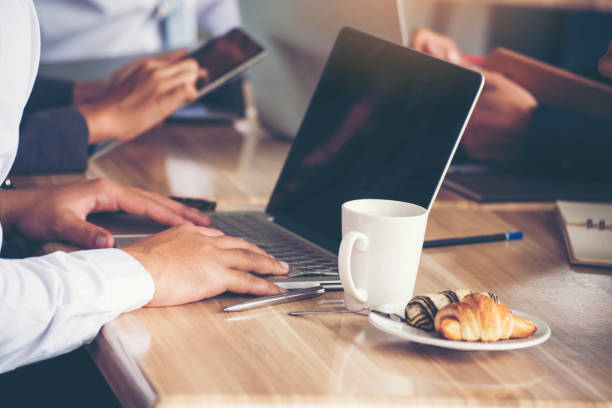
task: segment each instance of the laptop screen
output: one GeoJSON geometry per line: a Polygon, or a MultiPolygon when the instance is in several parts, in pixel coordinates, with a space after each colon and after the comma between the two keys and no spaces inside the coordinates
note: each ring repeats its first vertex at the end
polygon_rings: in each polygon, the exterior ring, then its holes
{"type": "Polygon", "coordinates": [[[333,252],[337,252],[341,237],[341,204],[347,201],[362,198],[391,199],[413,203],[429,209],[432,203],[482,83],[482,75],[345,27],[340,33],[313,96],[266,210],[278,222],[333,252]]]}

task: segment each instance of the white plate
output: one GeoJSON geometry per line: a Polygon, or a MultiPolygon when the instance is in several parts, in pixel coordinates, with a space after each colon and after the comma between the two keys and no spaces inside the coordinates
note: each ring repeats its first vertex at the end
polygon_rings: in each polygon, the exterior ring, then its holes
{"type": "MultiPolygon", "coordinates": [[[[512,313],[520,317],[526,318],[537,324],[537,330],[532,336],[523,339],[503,340],[489,343],[479,342],[454,341],[441,338],[436,332],[430,332],[415,328],[405,323],[393,320],[370,312],[368,319],[372,325],[382,331],[413,342],[445,348],[461,350],[511,350],[525,348],[535,346],[540,344],[547,340],[551,335],[550,327],[542,320],[533,316],[512,309],[512,313]]],[[[385,305],[375,309],[391,313],[395,313],[399,312],[403,317],[403,309],[401,313],[395,305],[385,305]]]]}

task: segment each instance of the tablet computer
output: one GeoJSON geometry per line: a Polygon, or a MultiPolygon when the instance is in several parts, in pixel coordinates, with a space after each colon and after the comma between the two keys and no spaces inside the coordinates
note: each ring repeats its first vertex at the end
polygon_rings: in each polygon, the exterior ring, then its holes
{"type": "Polygon", "coordinates": [[[215,38],[205,43],[190,53],[187,58],[193,58],[198,62],[200,66],[208,71],[208,77],[198,83],[198,97],[205,95],[251,67],[264,58],[265,54],[264,48],[243,31],[239,28],[234,28],[225,34],[215,38]]]}

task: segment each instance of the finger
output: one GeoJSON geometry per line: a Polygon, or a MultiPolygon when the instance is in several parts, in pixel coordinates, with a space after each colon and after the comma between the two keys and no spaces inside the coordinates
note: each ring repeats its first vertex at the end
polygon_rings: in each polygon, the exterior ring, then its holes
{"type": "Polygon", "coordinates": [[[428,51],[431,55],[437,57],[435,58],[444,59],[445,55],[444,49],[437,43],[431,43],[427,45],[428,51]]]}
{"type": "Polygon", "coordinates": [[[204,215],[198,210],[153,192],[138,188],[132,187],[131,189],[138,193],[147,197],[165,206],[181,215],[184,218],[199,226],[210,226],[210,218],[204,215]]]}
{"type": "Polygon", "coordinates": [[[59,238],[82,247],[93,249],[100,248],[112,248],[114,245],[114,239],[111,233],[103,228],[87,222],[75,215],[70,215],[63,218],[59,231],[59,238]]]}
{"type": "Polygon", "coordinates": [[[170,53],[155,57],[150,57],[139,59],[133,62],[135,66],[131,71],[132,74],[139,72],[156,72],[161,77],[171,76],[178,69],[172,69],[173,66],[179,65],[179,70],[184,69],[187,67],[191,67],[191,69],[197,70],[197,62],[195,62],[196,67],[194,69],[194,59],[188,59],[181,61],[186,54],[186,52],[180,51],[170,53]],[[172,68],[168,72],[164,71],[164,68],[172,68]]]}
{"type": "Polygon", "coordinates": [[[226,234],[224,232],[218,229],[207,227],[195,227],[197,232],[208,237],[218,237],[223,236],[226,234]]]}
{"type": "Polygon", "coordinates": [[[162,224],[173,226],[182,224],[190,221],[175,211],[145,196],[127,191],[119,197],[117,202],[119,209],[128,213],[138,215],[144,215],[162,224]]]}
{"type": "Polygon", "coordinates": [[[414,49],[417,50],[422,51],[423,43],[427,37],[425,29],[421,28],[417,28],[412,31],[412,33],[409,42],[409,47],[414,49]]]}
{"type": "Polygon", "coordinates": [[[145,57],[134,60],[130,65],[138,66],[142,66],[148,64],[151,68],[156,67],[161,67],[180,60],[186,56],[188,52],[187,48],[151,57],[145,57]]]}
{"type": "Polygon", "coordinates": [[[130,214],[146,216],[162,224],[171,226],[183,224],[190,221],[180,214],[165,206],[161,205],[155,201],[130,189],[116,185],[108,187],[97,200],[96,205],[93,211],[117,211],[121,210],[130,214]]]}
{"type": "Polygon", "coordinates": [[[162,96],[161,97],[160,105],[162,103],[169,114],[175,110],[182,104],[189,103],[196,99],[198,95],[196,88],[194,84],[190,84],[184,83],[184,84],[177,86],[162,96]]]}
{"type": "Polygon", "coordinates": [[[427,43],[425,38],[419,36],[419,37],[414,38],[412,42],[411,43],[410,48],[422,52],[426,52],[426,47],[427,43]]]}
{"type": "Polygon", "coordinates": [[[457,64],[461,63],[461,56],[458,51],[452,48],[451,48],[447,50],[445,57],[445,59],[452,63],[457,64]]]}
{"type": "Polygon", "coordinates": [[[158,56],[154,57],[154,59],[160,61],[168,63],[174,62],[179,60],[185,57],[188,53],[188,49],[184,48],[185,49],[181,49],[174,51],[158,55],[158,56]]]}
{"type": "Polygon", "coordinates": [[[242,238],[230,236],[223,236],[215,239],[212,243],[217,247],[223,249],[230,249],[235,248],[246,249],[268,257],[274,258],[262,249],[255,245],[242,238]]]}
{"type": "Polygon", "coordinates": [[[248,249],[233,248],[220,251],[219,260],[225,266],[238,270],[254,272],[265,275],[279,275],[286,274],[290,268],[286,262],[276,260],[267,256],[254,252],[248,249]]]}
{"type": "Polygon", "coordinates": [[[167,78],[172,77],[185,72],[193,73],[197,76],[200,68],[196,60],[190,58],[172,64],[168,64],[161,68],[159,68],[158,74],[160,78],[167,78]]]}
{"type": "Polygon", "coordinates": [[[157,92],[161,94],[165,94],[174,89],[179,87],[186,86],[192,87],[195,91],[196,87],[196,82],[198,78],[198,71],[185,71],[168,78],[163,79],[158,85],[157,92]]]}
{"type": "Polygon", "coordinates": [[[128,78],[142,66],[143,60],[139,59],[134,61],[133,61],[117,71],[113,74],[112,78],[114,81],[121,82],[128,78]]]}
{"type": "Polygon", "coordinates": [[[600,73],[608,77],[612,77],[612,40],[611,40],[608,47],[608,52],[599,60],[598,67],[600,73]]]}
{"type": "Polygon", "coordinates": [[[198,71],[198,76],[196,84],[196,88],[199,89],[203,88],[205,85],[209,83],[209,78],[210,78],[208,70],[201,67],[198,71]]]}
{"type": "Polygon", "coordinates": [[[280,293],[286,292],[286,290],[266,280],[243,271],[231,269],[228,269],[225,276],[226,284],[226,290],[233,293],[259,295],[259,296],[279,294],[280,293]]]}

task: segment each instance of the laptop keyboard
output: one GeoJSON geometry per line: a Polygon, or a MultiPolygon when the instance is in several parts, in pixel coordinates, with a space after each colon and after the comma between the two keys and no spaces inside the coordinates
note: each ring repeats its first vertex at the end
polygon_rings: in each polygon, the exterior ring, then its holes
{"type": "Polygon", "coordinates": [[[289,277],[309,277],[338,276],[337,259],[297,238],[272,222],[265,220],[260,213],[239,213],[216,213],[209,214],[211,219],[212,227],[222,230],[227,235],[241,237],[263,249],[268,253],[276,258],[287,262],[290,266],[289,277]]]}

